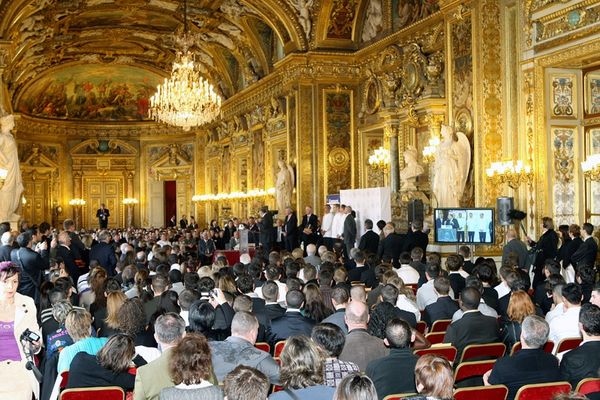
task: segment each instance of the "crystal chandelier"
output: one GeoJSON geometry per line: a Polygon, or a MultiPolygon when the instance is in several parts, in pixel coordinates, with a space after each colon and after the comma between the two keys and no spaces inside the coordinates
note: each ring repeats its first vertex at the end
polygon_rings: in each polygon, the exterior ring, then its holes
{"type": "Polygon", "coordinates": [[[175,39],[176,43],[182,47],[182,51],[178,52],[173,65],[170,78],[164,80],[163,84],[158,85],[156,93],[150,99],[149,117],[157,121],[161,121],[170,125],[182,127],[187,132],[191,127],[198,126],[211,122],[219,115],[221,107],[221,98],[215,91],[213,85],[201,77],[194,62],[192,53],[188,50],[194,42],[194,37],[188,33],[187,16],[187,4],[184,0],[184,31],[181,37],[175,39]]]}

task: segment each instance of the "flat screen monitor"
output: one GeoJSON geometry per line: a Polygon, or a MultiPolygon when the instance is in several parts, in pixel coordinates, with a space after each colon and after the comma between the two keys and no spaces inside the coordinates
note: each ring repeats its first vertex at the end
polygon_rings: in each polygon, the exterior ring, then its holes
{"type": "Polygon", "coordinates": [[[434,210],[434,239],[436,243],[451,244],[493,244],[495,241],[494,235],[495,229],[494,208],[438,208],[434,210]]]}

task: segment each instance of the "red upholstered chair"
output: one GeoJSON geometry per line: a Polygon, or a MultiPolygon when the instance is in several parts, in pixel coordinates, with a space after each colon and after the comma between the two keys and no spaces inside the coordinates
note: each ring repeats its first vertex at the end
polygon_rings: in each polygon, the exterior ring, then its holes
{"type": "Polygon", "coordinates": [[[571,389],[571,385],[567,382],[550,382],[552,383],[533,384],[522,386],[518,391],[515,397],[515,400],[552,400],[555,395],[561,393],[568,393],[571,389]]]}
{"type": "Polygon", "coordinates": [[[574,337],[572,338],[568,338],[562,339],[559,343],[557,347],[556,354],[560,353],[574,349],[578,347],[582,341],[582,337],[574,337]]]}
{"type": "Polygon", "coordinates": [[[276,343],[274,347],[274,357],[279,357],[281,354],[285,345],[286,341],[284,340],[276,343]]]}
{"type": "Polygon", "coordinates": [[[270,353],[270,346],[268,343],[260,342],[256,342],[254,346],[258,349],[264,351],[268,353],[270,353]]]}
{"type": "Polygon", "coordinates": [[[433,323],[431,327],[430,332],[445,332],[452,321],[451,319],[446,319],[448,320],[438,320],[433,323]]]}
{"type": "MultiPolygon", "coordinates": [[[[545,343],[543,350],[547,353],[552,353],[554,346],[555,345],[553,341],[550,340],[545,343]]],[[[511,356],[517,352],[522,349],[521,343],[517,341],[513,346],[510,354],[511,356]]]]}
{"type": "Polygon", "coordinates": [[[503,385],[494,385],[490,386],[481,386],[465,388],[459,388],[455,390],[454,395],[454,400],[483,400],[481,399],[490,400],[506,400],[508,392],[508,388],[503,385]]]}
{"type": "Polygon", "coordinates": [[[125,392],[119,387],[92,387],[90,388],[66,389],[59,395],[59,400],[125,400],[125,392]]]}
{"type": "Polygon", "coordinates": [[[69,372],[70,371],[65,371],[60,374],[61,376],[61,381],[59,386],[61,390],[65,388],[66,388],[68,382],[69,372]]]}
{"type": "Polygon", "coordinates": [[[434,344],[438,344],[443,343],[445,335],[445,332],[434,332],[432,333],[428,333],[426,336],[427,340],[428,339],[432,345],[434,344]]]}
{"type": "Polygon", "coordinates": [[[459,364],[455,371],[454,378],[455,382],[459,382],[466,379],[475,377],[482,376],[488,371],[492,369],[496,360],[483,360],[485,361],[480,361],[464,362],[459,364]]]}
{"type": "Polygon", "coordinates": [[[416,330],[422,334],[425,335],[427,329],[427,325],[426,322],[422,321],[418,321],[417,323],[416,330]]]}
{"type": "Polygon", "coordinates": [[[412,397],[416,395],[416,393],[401,393],[399,394],[394,394],[388,395],[382,400],[400,400],[406,398],[412,397]]]}
{"type": "Polygon", "coordinates": [[[450,363],[454,363],[457,354],[457,350],[454,346],[448,345],[450,346],[431,347],[426,349],[414,350],[414,354],[418,356],[422,356],[426,354],[434,354],[445,357],[450,363]]]}
{"type": "Polygon", "coordinates": [[[503,343],[491,343],[487,344],[478,344],[468,345],[464,350],[460,362],[471,360],[471,359],[484,357],[497,359],[501,357],[505,354],[506,350],[506,345],[503,343]]]}
{"type": "Polygon", "coordinates": [[[600,378],[587,378],[580,381],[577,386],[576,392],[580,394],[587,395],[593,393],[600,393],[600,378]]]}

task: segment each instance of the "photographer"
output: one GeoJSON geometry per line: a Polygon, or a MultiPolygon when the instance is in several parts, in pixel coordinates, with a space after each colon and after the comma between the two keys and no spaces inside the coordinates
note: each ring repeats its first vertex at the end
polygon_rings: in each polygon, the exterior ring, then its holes
{"type": "Polygon", "coordinates": [[[0,398],[8,398],[16,400],[30,400],[33,393],[37,399],[39,395],[39,384],[32,370],[27,368],[28,361],[32,361],[32,355],[40,350],[41,344],[38,325],[36,319],[37,312],[33,299],[17,293],[21,269],[12,262],[0,262],[0,322],[0,372],[0,376],[4,379],[0,380],[0,398]]]}

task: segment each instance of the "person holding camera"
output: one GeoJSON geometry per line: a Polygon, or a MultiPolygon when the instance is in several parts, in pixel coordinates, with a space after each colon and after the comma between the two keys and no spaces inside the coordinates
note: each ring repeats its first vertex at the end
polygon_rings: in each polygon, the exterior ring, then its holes
{"type": "Polygon", "coordinates": [[[37,313],[33,299],[17,292],[21,270],[16,264],[7,261],[0,263],[0,374],[3,378],[0,382],[0,398],[4,399],[8,398],[16,400],[31,400],[33,394],[39,399],[39,383],[34,373],[39,373],[33,363],[33,355],[41,349],[40,333],[36,318],[37,313]]]}

